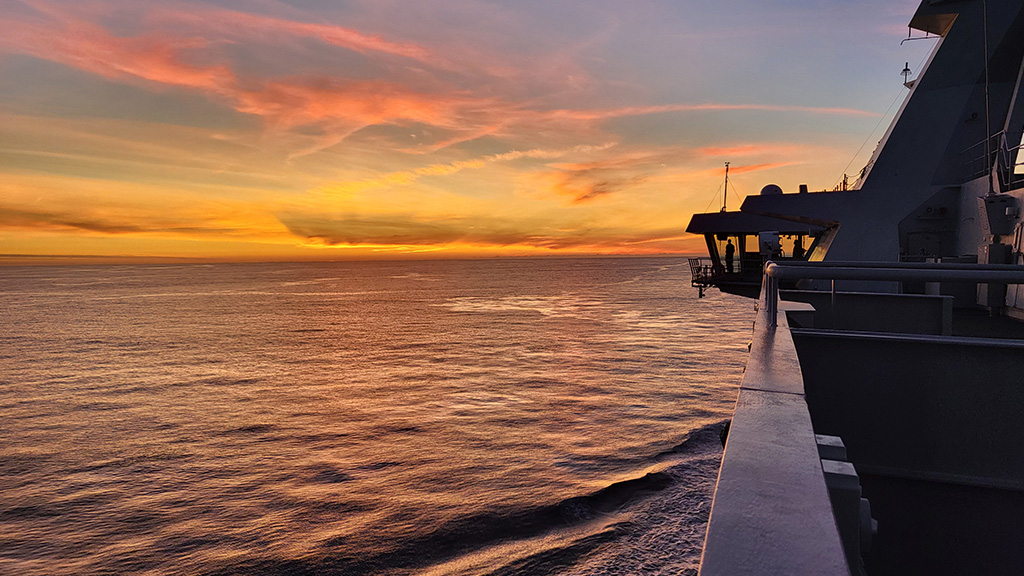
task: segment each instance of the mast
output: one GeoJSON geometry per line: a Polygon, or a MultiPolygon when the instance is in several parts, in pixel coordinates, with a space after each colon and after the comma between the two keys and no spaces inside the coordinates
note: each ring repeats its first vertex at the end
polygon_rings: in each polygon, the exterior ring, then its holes
{"type": "Polygon", "coordinates": [[[727,208],[726,209],[728,186],[728,173],[730,162],[725,162],[725,179],[723,195],[722,200],[722,205],[721,212],[726,212],[727,208]]]}

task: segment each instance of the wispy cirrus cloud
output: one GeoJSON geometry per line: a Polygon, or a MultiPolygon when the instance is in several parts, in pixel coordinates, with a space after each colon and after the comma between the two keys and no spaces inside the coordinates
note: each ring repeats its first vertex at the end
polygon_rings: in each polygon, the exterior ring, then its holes
{"type": "MultiPolygon", "coordinates": [[[[93,2],[76,4],[58,3],[45,0],[15,0],[48,19],[35,21],[42,24],[59,23],[67,26],[103,19],[116,13],[139,12],[138,18],[147,29],[165,31],[165,38],[188,36],[215,38],[220,40],[242,41],[257,37],[264,43],[285,43],[294,38],[314,38],[329,44],[364,54],[377,53],[403,57],[418,61],[436,63],[438,57],[425,47],[414,43],[389,40],[378,34],[368,34],[350,27],[288,19],[195,3],[166,2],[156,6],[125,5],[114,2],[93,2]]],[[[27,18],[19,21],[25,23],[32,20],[27,18]]]]}
{"type": "Polygon", "coordinates": [[[241,113],[263,118],[269,127],[282,132],[316,126],[299,154],[319,150],[337,143],[363,128],[378,125],[422,124],[445,130],[448,135],[427,146],[404,149],[408,152],[426,153],[488,135],[512,137],[555,127],[564,132],[600,133],[596,126],[611,119],[652,114],[724,111],[749,111],[867,116],[873,113],[845,108],[722,103],[676,104],[649,106],[546,108],[527,101],[508,100],[493,93],[493,83],[509,72],[458,62],[427,47],[339,26],[298,21],[212,7],[167,5],[141,11],[134,34],[115,34],[97,22],[104,11],[94,7],[114,4],[89,4],[77,9],[35,0],[26,3],[36,11],[32,14],[0,16],[0,24],[12,32],[0,39],[0,49],[32,55],[112,80],[162,90],[170,88],[198,92],[241,113]],[[332,46],[375,57],[401,58],[417,64],[427,73],[414,82],[397,77],[370,79],[305,74],[300,70],[284,78],[243,75],[222,49],[225,45],[253,38],[266,42],[286,43],[288,39],[313,38],[332,46]],[[472,76],[474,89],[442,78],[453,68],[472,76]]]}
{"type": "MultiPolygon", "coordinates": [[[[678,147],[616,149],[614,153],[583,161],[547,163],[544,170],[531,177],[533,188],[547,191],[559,197],[568,198],[572,205],[587,204],[615,194],[629,192],[645,185],[660,187],[677,186],[679,182],[720,178],[724,168],[684,169],[694,162],[702,164],[705,156],[717,156],[718,151],[732,157],[737,156],[758,159],[765,155],[787,156],[770,145],[745,145],[738,147],[723,147],[719,149],[693,149],[678,147]]],[[[796,161],[733,163],[730,169],[731,175],[767,171],[795,165],[796,161]]]]}
{"type": "Polygon", "coordinates": [[[445,176],[455,174],[466,169],[480,168],[489,164],[507,162],[523,159],[556,159],[572,154],[584,154],[600,152],[613,147],[616,143],[607,143],[599,145],[580,145],[565,149],[540,149],[516,150],[451,162],[433,164],[409,170],[392,172],[378,177],[323,185],[316,191],[326,194],[350,194],[391,185],[410,185],[425,176],[445,176]]]}
{"type": "Polygon", "coordinates": [[[692,150],[696,155],[707,157],[745,158],[771,155],[772,156],[800,156],[812,153],[814,150],[805,145],[779,142],[760,142],[746,144],[702,147],[692,150]]]}
{"type": "Polygon", "coordinates": [[[646,176],[638,174],[628,175],[616,175],[602,174],[592,171],[562,171],[549,174],[551,190],[559,194],[570,197],[573,203],[586,203],[611,194],[622,191],[646,181],[646,176]]]}
{"type": "Polygon", "coordinates": [[[25,54],[51,61],[110,80],[158,91],[173,89],[199,93],[240,113],[263,118],[267,127],[277,132],[300,130],[309,142],[293,152],[292,156],[325,148],[368,126],[420,124],[442,129],[448,136],[424,148],[407,148],[406,152],[424,153],[497,132],[518,118],[537,116],[515,104],[478,94],[433,78],[419,86],[385,76],[370,79],[350,78],[340,73],[327,76],[299,71],[284,78],[241,73],[219,47],[264,30],[274,36],[316,37],[332,45],[366,54],[405,57],[436,71],[450,68],[452,64],[419,45],[388,41],[347,28],[303,23],[239,13],[202,15],[159,9],[156,22],[174,21],[181,29],[171,32],[164,28],[144,29],[132,35],[118,35],[74,10],[67,13],[44,2],[31,2],[37,14],[0,16],[0,25],[13,32],[0,38],[0,51],[25,54]]]}
{"type": "Polygon", "coordinates": [[[691,155],[688,150],[680,147],[634,148],[619,150],[613,154],[580,161],[549,163],[547,171],[537,177],[541,184],[560,196],[569,198],[573,204],[587,203],[615,193],[629,190],[647,181],[652,177],[682,163],[691,155]]]}
{"type": "MultiPolygon", "coordinates": [[[[767,162],[751,164],[731,163],[729,169],[730,176],[742,174],[762,172],[795,166],[801,163],[797,161],[783,161],[781,162],[767,162]]],[[[719,166],[712,168],[703,168],[695,170],[690,170],[680,174],[678,173],[674,175],[675,178],[690,181],[704,180],[707,181],[719,181],[724,174],[724,167],[719,166]]]]}
{"type": "Polygon", "coordinates": [[[857,109],[837,107],[792,106],[786,105],[758,104],[710,103],[642,106],[632,106],[604,109],[578,110],[566,109],[549,111],[550,116],[572,118],[584,120],[594,120],[677,112],[749,111],[774,112],[791,112],[851,116],[878,117],[877,113],[857,109]]]}
{"type": "Polygon", "coordinates": [[[186,9],[165,4],[154,8],[146,17],[147,22],[160,27],[183,26],[188,30],[227,39],[246,40],[256,36],[264,42],[285,43],[295,38],[310,38],[363,54],[381,54],[401,57],[438,67],[450,67],[449,62],[426,47],[415,43],[389,40],[378,34],[369,34],[352,28],[329,24],[291,20],[221,8],[197,6],[190,6],[186,9]]]}
{"type": "Polygon", "coordinates": [[[227,24],[212,25],[220,20],[162,10],[163,19],[175,13],[181,21],[195,25],[196,31],[174,34],[163,31],[144,31],[134,35],[120,36],[72,11],[65,12],[45,2],[31,2],[37,14],[0,16],[0,25],[12,32],[0,38],[0,51],[25,54],[58,63],[111,80],[159,90],[170,88],[199,92],[242,113],[263,117],[271,127],[285,130],[320,122],[326,128],[328,145],[361,128],[380,123],[416,122],[459,129],[464,123],[462,117],[470,102],[465,96],[430,94],[389,80],[365,80],[297,75],[285,78],[241,77],[215,49],[217,44],[245,33],[245,27],[272,30],[280,34],[313,35],[335,45],[365,53],[375,52],[417,59],[429,59],[428,50],[411,44],[387,42],[378,37],[335,26],[314,25],[235,13],[229,15],[243,26],[241,32],[227,24]],[[225,32],[223,37],[203,35],[211,26],[225,32]]]}
{"type": "Polygon", "coordinates": [[[38,18],[18,19],[0,16],[0,25],[10,32],[0,37],[0,48],[7,52],[21,53],[56,62],[109,79],[138,81],[150,84],[195,89],[220,95],[228,95],[237,83],[233,72],[225,65],[197,65],[188,63],[184,56],[187,52],[207,46],[208,40],[196,37],[181,37],[172,39],[153,35],[130,37],[117,37],[97,24],[62,17],[44,21],[38,18]]]}
{"type": "Polygon", "coordinates": [[[794,165],[796,162],[775,162],[771,163],[765,163],[749,165],[744,165],[730,166],[730,173],[738,174],[776,169],[794,165]]]}

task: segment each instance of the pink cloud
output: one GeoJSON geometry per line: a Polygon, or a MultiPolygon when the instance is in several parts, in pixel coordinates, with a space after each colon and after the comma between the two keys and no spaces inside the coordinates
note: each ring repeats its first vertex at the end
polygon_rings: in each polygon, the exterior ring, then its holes
{"type": "Polygon", "coordinates": [[[346,119],[359,126],[404,120],[439,125],[451,124],[457,103],[417,93],[401,85],[383,81],[333,81],[310,82],[298,79],[269,82],[257,90],[237,90],[233,95],[237,111],[266,117],[286,127],[290,127],[321,120],[346,119]]]}
{"type": "Polygon", "coordinates": [[[746,144],[748,145],[730,146],[708,147],[701,148],[696,150],[697,153],[706,156],[745,156],[759,154],[764,152],[766,147],[761,145],[746,144]]]}
{"type": "Polygon", "coordinates": [[[743,173],[760,171],[784,167],[789,166],[794,164],[794,162],[775,162],[771,163],[765,163],[750,165],[730,166],[730,172],[735,173],[743,173]]]}
{"type": "MultiPolygon", "coordinates": [[[[874,113],[844,108],[712,103],[584,109],[543,109],[534,102],[527,107],[494,88],[526,72],[512,67],[455,67],[476,80],[466,89],[464,80],[442,80],[444,74],[431,74],[429,69],[448,70],[453,64],[419,44],[394,41],[346,27],[295,21],[217,8],[172,5],[154,9],[134,7],[145,12],[141,22],[161,32],[143,31],[132,36],[118,36],[95,22],[112,10],[110,3],[61,7],[39,0],[25,3],[37,11],[35,17],[0,16],[0,25],[11,32],[0,39],[0,50],[29,54],[116,81],[156,88],[173,88],[197,91],[240,112],[262,117],[272,129],[286,130],[313,125],[319,128],[306,152],[335,144],[361,128],[374,125],[421,123],[446,130],[445,136],[426,146],[405,151],[428,152],[488,135],[517,137],[544,132],[570,134],[589,139],[604,138],[600,126],[609,119],[652,114],[744,110],[870,116],[874,113]],[[311,38],[361,53],[406,58],[427,68],[424,81],[370,80],[312,77],[299,74],[284,78],[247,78],[224,61],[218,45],[255,37],[281,43],[290,38],[311,38]]],[[[571,62],[560,64],[557,69],[572,69],[571,62]]]]}
{"type": "MultiPolygon", "coordinates": [[[[381,80],[353,81],[307,78],[290,78],[266,81],[241,79],[226,65],[200,65],[189,60],[212,43],[196,36],[173,36],[153,33],[127,37],[116,36],[97,24],[67,16],[40,3],[50,20],[0,18],[0,25],[12,32],[0,39],[0,50],[23,53],[62,64],[112,80],[158,88],[167,87],[195,90],[226,103],[237,111],[264,117],[273,126],[284,128],[325,121],[345,135],[364,126],[401,121],[420,122],[438,126],[460,127],[458,108],[466,108],[465,97],[448,97],[419,93],[400,84],[381,80]]],[[[425,52],[408,45],[386,43],[375,37],[330,27],[315,27],[312,31],[357,48],[425,56],[425,52]]],[[[280,21],[252,17],[255,22],[289,29],[280,21]]],[[[293,23],[301,32],[309,25],[293,23]]]]}
{"type": "Polygon", "coordinates": [[[580,119],[608,119],[622,117],[677,112],[728,111],[749,111],[794,112],[819,114],[878,117],[878,113],[848,108],[832,107],[788,106],[759,104],[742,104],[704,103],[702,104],[680,104],[649,106],[639,106],[589,110],[554,110],[549,113],[554,116],[561,116],[580,119]]]}
{"type": "Polygon", "coordinates": [[[364,33],[354,29],[340,26],[296,21],[219,8],[196,7],[172,9],[165,5],[154,10],[150,17],[151,21],[159,25],[182,24],[191,30],[200,30],[206,33],[215,33],[218,37],[247,39],[257,36],[265,41],[282,42],[293,37],[315,38],[327,43],[364,54],[376,53],[393,55],[436,65],[440,59],[425,47],[412,43],[390,41],[378,35],[364,33]]]}
{"type": "Polygon", "coordinates": [[[561,163],[551,164],[551,167],[561,170],[574,172],[621,171],[631,172],[644,167],[662,167],[670,163],[678,162],[686,154],[685,150],[677,148],[668,149],[621,151],[609,158],[605,158],[583,162],[561,163]]]}
{"type": "Polygon", "coordinates": [[[137,37],[115,37],[98,25],[79,20],[67,20],[43,23],[35,21],[0,19],[0,25],[10,32],[0,37],[0,47],[7,51],[24,53],[43,59],[57,62],[110,79],[123,80],[141,80],[156,84],[198,89],[224,95],[235,83],[234,74],[225,66],[200,66],[187,63],[184,57],[186,52],[204,47],[208,42],[198,37],[167,38],[154,35],[137,37]]]}
{"type": "MultiPolygon", "coordinates": [[[[763,163],[747,165],[730,165],[729,169],[730,175],[735,174],[740,174],[752,172],[756,172],[797,165],[802,162],[789,161],[784,162],[779,162],[763,163]]],[[[691,178],[710,178],[715,177],[720,178],[724,173],[724,167],[715,167],[686,173],[685,176],[691,178]]]]}
{"type": "Polygon", "coordinates": [[[805,155],[811,152],[806,146],[781,143],[766,142],[755,144],[745,144],[733,146],[715,146],[699,148],[695,150],[698,155],[709,157],[724,157],[728,158],[758,156],[767,154],[778,155],[805,155]]]}

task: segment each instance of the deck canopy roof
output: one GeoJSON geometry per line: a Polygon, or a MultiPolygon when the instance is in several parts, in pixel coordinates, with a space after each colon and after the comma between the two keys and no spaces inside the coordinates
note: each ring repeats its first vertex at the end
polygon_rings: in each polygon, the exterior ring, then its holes
{"type": "Polygon", "coordinates": [[[924,0],[918,8],[909,25],[914,29],[944,37],[956,19],[959,7],[951,6],[963,2],[952,2],[948,0],[924,0]]]}
{"type": "Polygon", "coordinates": [[[725,212],[694,214],[689,222],[686,232],[695,234],[752,235],[764,231],[776,231],[782,234],[809,234],[819,232],[821,228],[814,225],[744,212],[725,212]]]}

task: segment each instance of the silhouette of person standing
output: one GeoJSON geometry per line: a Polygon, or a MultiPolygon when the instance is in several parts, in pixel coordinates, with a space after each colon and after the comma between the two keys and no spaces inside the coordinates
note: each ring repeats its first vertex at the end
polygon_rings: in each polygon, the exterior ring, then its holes
{"type": "Polygon", "coordinates": [[[793,252],[792,254],[794,259],[803,259],[805,253],[802,244],[802,236],[797,236],[794,242],[793,252]]]}
{"type": "Polygon", "coordinates": [[[728,273],[733,273],[733,267],[735,251],[735,247],[732,243],[731,239],[729,239],[725,248],[725,256],[726,268],[728,273]]]}

